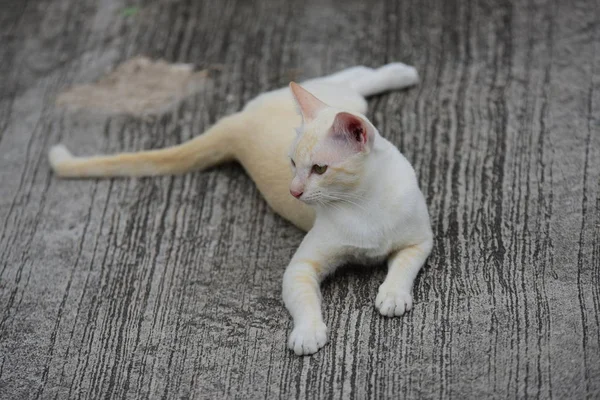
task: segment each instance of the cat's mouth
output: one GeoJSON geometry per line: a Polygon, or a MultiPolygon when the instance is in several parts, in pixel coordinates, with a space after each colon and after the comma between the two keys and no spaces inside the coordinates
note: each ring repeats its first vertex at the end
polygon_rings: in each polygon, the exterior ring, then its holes
{"type": "Polygon", "coordinates": [[[299,200],[306,204],[311,205],[317,204],[317,201],[315,199],[309,198],[299,198],[299,200]]]}
{"type": "Polygon", "coordinates": [[[318,204],[318,196],[304,194],[300,197],[298,197],[298,200],[310,205],[318,204]]]}
{"type": "Polygon", "coordinates": [[[315,206],[326,206],[326,205],[331,202],[325,197],[318,193],[307,195],[306,194],[298,199],[308,205],[315,206]]]}

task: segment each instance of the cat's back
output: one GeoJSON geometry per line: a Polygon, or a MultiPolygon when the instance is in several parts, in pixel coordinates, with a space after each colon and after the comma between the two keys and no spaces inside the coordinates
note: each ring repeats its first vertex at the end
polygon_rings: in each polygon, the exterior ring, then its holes
{"type": "MultiPolygon", "coordinates": [[[[346,85],[324,82],[321,80],[312,80],[301,83],[303,86],[321,100],[330,106],[358,113],[364,114],[367,109],[367,102],[361,95],[346,85]]],[[[296,117],[293,121],[300,121],[293,98],[291,91],[288,87],[286,87],[261,94],[252,100],[244,107],[244,111],[264,113],[263,112],[288,114],[293,113],[296,117]]]]}
{"type": "MultiPolygon", "coordinates": [[[[252,156],[256,155],[265,156],[270,160],[276,158],[279,162],[283,161],[287,167],[289,160],[288,153],[296,134],[296,128],[300,127],[302,121],[297,109],[290,89],[287,87],[264,93],[251,100],[242,110],[245,117],[244,136],[248,141],[244,140],[240,142],[243,146],[240,153],[246,153],[250,152],[252,156]]],[[[365,99],[349,88],[343,85],[326,83],[318,80],[305,82],[307,88],[329,105],[353,112],[362,113],[366,112],[367,106],[365,99]]]]}
{"type": "Polygon", "coordinates": [[[304,87],[325,103],[332,107],[349,111],[355,113],[365,114],[367,110],[367,104],[366,99],[349,87],[347,85],[324,82],[316,80],[303,83],[304,87]]]}

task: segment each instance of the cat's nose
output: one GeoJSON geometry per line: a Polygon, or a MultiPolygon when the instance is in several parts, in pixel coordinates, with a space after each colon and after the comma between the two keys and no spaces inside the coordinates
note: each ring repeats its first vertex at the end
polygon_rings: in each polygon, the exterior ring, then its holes
{"type": "Polygon", "coordinates": [[[303,192],[301,191],[297,191],[290,189],[290,193],[296,198],[300,198],[302,196],[303,192]]]}

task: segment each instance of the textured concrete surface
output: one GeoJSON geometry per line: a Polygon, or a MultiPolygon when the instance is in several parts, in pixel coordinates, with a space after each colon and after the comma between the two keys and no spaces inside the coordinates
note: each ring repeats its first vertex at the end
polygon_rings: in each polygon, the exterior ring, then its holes
{"type": "Polygon", "coordinates": [[[127,398],[565,398],[600,398],[600,38],[598,2],[457,0],[259,2],[168,0],[126,3],[120,0],[7,0],[0,15],[0,399],[127,398]],[[198,135],[220,116],[233,111],[259,92],[286,84],[290,78],[308,78],[358,64],[377,66],[397,59],[417,66],[423,78],[420,87],[371,99],[369,117],[413,161],[429,205],[436,237],[434,252],[416,282],[414,310],[401,319],[383,319],[372,304],[385,269],[350,266],[324,284],[325,318],[331,330],[331,343],[314,357],[298,358],[284,347],[291,325],[279,295],[283,269],[303,235],[270,211],[240,167],[234,164],[187,176],[137,180],[61,181],[51,175],[44,155],[50,145],[63,141],[79,154],[158,147],[198,135]],[[213,68],[206,87],[169,114],[151,120],[55,109],[55,96],[71,85],[94,81],[111,68],[138,54],[213,68]],[[138,13],[124,12],[131,5],[139,7],[138,13]]]}

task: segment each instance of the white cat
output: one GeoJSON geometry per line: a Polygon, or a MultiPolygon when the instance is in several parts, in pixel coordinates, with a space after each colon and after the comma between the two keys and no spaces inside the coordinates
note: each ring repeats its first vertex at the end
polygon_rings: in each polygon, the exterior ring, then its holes
{"type": "Polygon", "coordinates": [[[322,319],[320,282],[337,267],[349,261],[370,264],[388,260],[389,272],[376,297],[375,305],[383,316],[399,316],[412,308],[412,290],[414,279],[430,253],[433,239],[427,208],[413,169],[395,146],[382,137],[364,115],[367,105],[363,97],[412,85],[419,81],[415,69],[401,63],[392,63],[378,69],[354,67],[329,76],[308,81],[301,86],[291,82],[290,87],[262,94],[248,103],[241,112],[222,119],[202,135],[180,145],[164,149],[107,156],[73,157],[63,145],[52,147],[49,155],[51,166],[60,177],[142,176],[181,173],[231,160],[238,160],[250,175],[271,207],[282,216],[308,232],[284,273],[283,282],[283,300],[295,322],[287,345],[298,355],[314,353],[327,343],[327,329],[322,319]]]}

